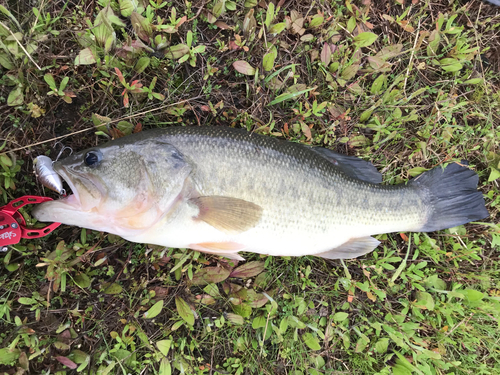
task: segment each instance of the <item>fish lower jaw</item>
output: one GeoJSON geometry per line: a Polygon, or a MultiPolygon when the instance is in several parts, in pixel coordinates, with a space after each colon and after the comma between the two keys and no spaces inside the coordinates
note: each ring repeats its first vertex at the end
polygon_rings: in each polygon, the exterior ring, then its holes
{"type": "Polygon", "coordinates": [[[82,206],[80,201],[76,195],[74,194],[70,194],[65,197],[60,199],[60,201],[64,201],[64,203],[69,205],[73,207],[78,210],[82,210],[82,206]]]}

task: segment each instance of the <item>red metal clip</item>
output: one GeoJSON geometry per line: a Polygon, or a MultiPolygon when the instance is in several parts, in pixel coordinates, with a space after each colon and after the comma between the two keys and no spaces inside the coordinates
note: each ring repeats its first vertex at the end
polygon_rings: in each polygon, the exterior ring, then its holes
{"type": "Polygon", "coordinates": [[[18,212],[19,208],[29,204],[37,204],[51,200],[53,198],[36,196],[23,196],[12,201],[8,204],[0,208],[0,247],[16,244],[20,242],[21,238],[38,238],[48,235],[62,223],[53,223],[41,229],[37,229],[27,228],[24,217],[18,212]]]}

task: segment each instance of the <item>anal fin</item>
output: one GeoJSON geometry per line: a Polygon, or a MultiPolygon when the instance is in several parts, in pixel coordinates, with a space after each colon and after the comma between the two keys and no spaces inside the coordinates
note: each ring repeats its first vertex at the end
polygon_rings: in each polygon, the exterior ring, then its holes
{"type": "Polygon", "coordinates": [[[349,259],[358,257],[368,253],[374,250],[381,242],[372,237],[361,237],[359,238],[353,238],[338,247],[328,251],[320,253],[314,254],[313,255],[327,259],[349,259]]]}
{"type": "Polygon", "coordinates": [[[238,243],[232,242],[206,242],[193,244],[188,245],[189,248],[198,251],[209,254],[221,256],[229,259],[236,260],[244,260],[244,258],[239,255],[238,251],[244,250],[246,247],[238,243]]]}

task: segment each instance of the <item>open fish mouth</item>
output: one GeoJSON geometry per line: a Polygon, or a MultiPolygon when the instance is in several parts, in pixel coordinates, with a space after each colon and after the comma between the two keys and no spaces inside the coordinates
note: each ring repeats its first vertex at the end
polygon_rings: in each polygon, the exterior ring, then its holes
{"type": "Polygon", "coordinates": [[[96,229],[103,224],[93,225],[92,216],[95,216],[102,201],[103,193],[102,187],[84,174],[73,171],[67,171],[64,166],[54,162],[54,170],[68,186],[67,190],[68,194],[59,199],[42,203],[33,209],[32,214],[38,220],[44,222],[63,222],[72,225],[80,225],[85,224],[88,229],[96,229]]]}
{"type": "Polygon", "coordinates": [[[75,210],[82,211],[90,211],[99,205],[102,199],[104,190],[102,186],[97,182],[91,179],[83,173],[79,173],[73,170],[69,173],[64,166],[54,163],[54,170],[68,186],[67,195],[62,197],[56,201],[63,204],[68,205],[75,210]],[[100,197],[96,197],[97,194],[100,197]]]}
{"type": "Polygon", "coordinates": [[[66,189],[66,196],[61,197],[58,201],[70,205],[76,209],[81,210],[82,206],[78,190],[72,180],[68,176],[66,172],[61,168],[55,169],[55,170],[64,182],[68,185],[69,189],[66,189]]]}

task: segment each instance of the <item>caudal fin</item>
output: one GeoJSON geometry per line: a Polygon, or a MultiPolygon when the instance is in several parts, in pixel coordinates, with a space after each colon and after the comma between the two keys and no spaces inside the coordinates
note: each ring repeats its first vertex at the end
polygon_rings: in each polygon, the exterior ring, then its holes
{"type": "MultiPolygon", "coordinates": [[[[477,191],[478,177],[475,172],[463,165],[457,163],[453,163],[444,168],[438,167],[426,172],[412,180],[410,184],[415,185],[423,189],[429,194],[432,213],[428,221],[421,230],[423,232],[429,232],[453,227],[473,221],[481,220],[489,216],[482,193],[477,191]]],[[[467,165],[466,160],[461,163],[467,165]]]]}

